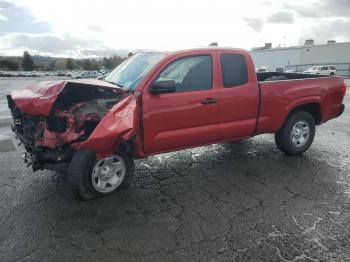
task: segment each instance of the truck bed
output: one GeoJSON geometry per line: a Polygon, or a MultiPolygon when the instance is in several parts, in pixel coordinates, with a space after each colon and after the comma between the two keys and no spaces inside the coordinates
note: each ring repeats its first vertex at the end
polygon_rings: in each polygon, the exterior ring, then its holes
{"type": "Polygon", "coordinates": [[[293,73],[273,72],[263,72],[261,73],[257,73],[257,81],[260,82],[273,81],[290,80],[305,79],[314,78],[318,78],[331,77],[327,75],[315,75],[311,74],[293,73]]]}
{"type": "Polygon", "coordinates": [[[319,108],[320,114],[319,119],[315,120],[316,124],[320,124],[338,116],[341,111],[342,102],[341,87],[344,82],[344,78],[336,76],[314,75],[289,73],[267,72],[267,73],[257,73],[260,96],[260,110],[258,120],[258,124],[257,133],[274,133],[281,128],[285,119],[291,110],[299,105],[307,103],[319,108]]]}

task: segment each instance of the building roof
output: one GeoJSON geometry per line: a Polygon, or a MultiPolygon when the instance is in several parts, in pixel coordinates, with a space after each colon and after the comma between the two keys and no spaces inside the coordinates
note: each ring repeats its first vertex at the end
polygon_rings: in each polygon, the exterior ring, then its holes
{"type": "Polygon", "coordinates": [[[345,44],[350,45],[350,42],[341,42],[337,43],[322,44],[304,45],[294,46],[284,47],[266,48],[263,47],[255,49],[254,48],[250,50],[250,52],[254,52],[269,51],[284,50],[295,49],[310,48],[315,47],[330,46],[343,45],[345,44]]]}

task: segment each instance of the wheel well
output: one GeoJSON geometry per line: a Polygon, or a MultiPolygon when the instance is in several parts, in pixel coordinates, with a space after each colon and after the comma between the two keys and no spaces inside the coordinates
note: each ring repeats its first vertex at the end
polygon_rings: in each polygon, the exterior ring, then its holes
{"type": "Polygon", "coordinates": [[[290,115],[295,112],[300,111],[305,111],[311,114],[314,119],[316,125],[319,125],[321,122],[321,112],[320,105],[317,103],[306,103],[308,104],[303,104],[298,106],[292,110],[289,114],[290,115]]]}
{"type": "Polygon", "coordinates": [[[134,140],[132,139],[128,140],[124,140],[120,141],[119,146],[118,144],[117,150],[118,152],[122,152],[130,155],[133,156],[135,152],[135,147],[134,140]]]}

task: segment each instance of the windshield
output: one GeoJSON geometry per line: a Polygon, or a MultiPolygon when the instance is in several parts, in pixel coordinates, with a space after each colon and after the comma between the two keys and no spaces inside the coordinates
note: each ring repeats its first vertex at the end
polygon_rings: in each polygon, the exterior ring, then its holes
{"type": "Polygon", "coordinates": [[[150,70],[159,62],[166,56],[166,54],[150,52],[139,53],[134,55],[130,58],[125,61],[112,71],[105,79],[105,81],[126,89],[129,91],[134,91],[137,86],[150,70]]]}
{"type": "Polygon", "coordinates": [[[321,68],[318,66],[313,66],[315,67],[312,67],[308,70],[319,70],[321,68]]]}

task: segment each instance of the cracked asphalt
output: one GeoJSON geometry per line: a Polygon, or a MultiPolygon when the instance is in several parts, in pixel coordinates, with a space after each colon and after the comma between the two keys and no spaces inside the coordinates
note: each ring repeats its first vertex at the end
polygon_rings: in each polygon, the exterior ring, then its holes
{"type": "MultiPolygon", "coordinates": [[[[26,168],[8,140],[0,138],[0,162],[0,261],[350,261],[350,94],[345,101],[347,108],[343,116],[318,127],[314,143],[306,154],[296,157],[287,157],[276,149],[272,135],[265,135],[242,141],[204,147],[160,155],[136,161],[136,176],[130,188],[107,197],[85,202],[77,199],[70,186],[66,174],[46,171],[34,172],[26,168]]],[[[2,136],[6,138],[10,130],[4,123],[0,128],[2,136]]]]}

